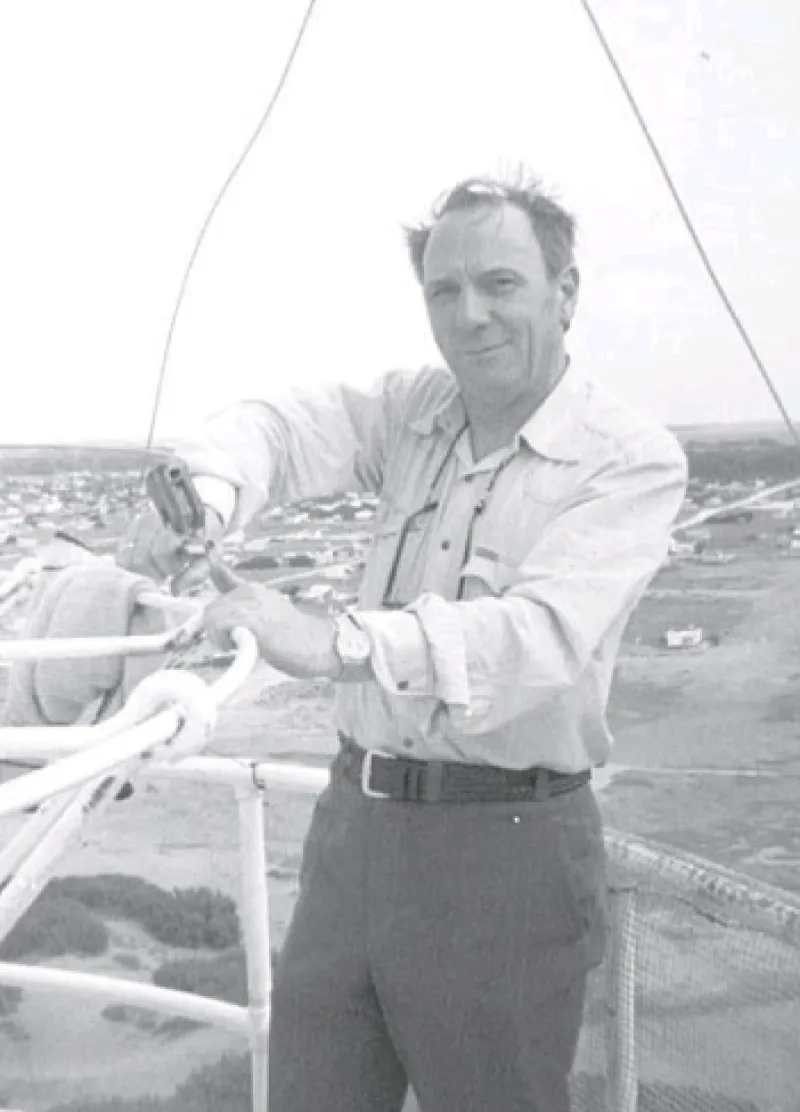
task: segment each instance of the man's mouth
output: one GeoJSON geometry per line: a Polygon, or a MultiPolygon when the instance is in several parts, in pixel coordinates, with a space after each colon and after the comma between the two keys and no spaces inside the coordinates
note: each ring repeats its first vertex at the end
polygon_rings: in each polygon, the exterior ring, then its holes
{"type": "Polygon", "coordinates": [[[496,352],[507,346],[507,342],[503,341],[492,345],[487,345],[480,348],[466,350],[465,354],[473,356],[482,356],[496,352]]]}

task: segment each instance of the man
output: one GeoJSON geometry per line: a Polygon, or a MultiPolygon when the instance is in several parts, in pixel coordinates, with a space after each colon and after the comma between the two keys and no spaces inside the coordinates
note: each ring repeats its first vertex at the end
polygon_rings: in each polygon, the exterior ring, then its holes
{"type": "MultiPolygon", "coordinates": [[[[369,392],[336,385],[266,403],[243,402],[209,421],[203,443],[182,448],[203,497],[214,510],[212,532],[244,525],[260,507],[355,488],[382,492],[357,610],[339,621],[301,613],[281,593],[255,585],[238,585],[208,605],[205,626],[219,646],[236,625],[255,631],[264,659],[294,676],[326,676],[337,684],[337,722],[341,746],[306,840],[298,901],[275,977],[270,1038],[270,1112],[399,1111],[409,1082],[426,1112],[565,1112],[589,971],[602,960],[605,941],[605,862],[601,822],[588,775],[610,755],[604,708],[623,626],[667,552],[669,530],[685,493],[686,461],[673,436],[624,407],[567,360],[564,338],[576,308],[579,280],[573,257],[574,220],[537,186],[468,180],[455,187],[437,207],[432,223],[407,236],[434,335],[448,369],[388,374],[369,392]]],[[[165,574],[179,566],[168,540],[132,539],[165,574]]],[[[218,565],[215,580],[225,590],[232,585],[218,565]]]]}

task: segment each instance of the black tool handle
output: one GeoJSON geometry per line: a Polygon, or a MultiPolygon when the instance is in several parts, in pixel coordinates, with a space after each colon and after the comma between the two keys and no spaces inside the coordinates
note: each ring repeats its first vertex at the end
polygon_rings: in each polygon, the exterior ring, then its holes
{"type": "Polygon", "coordinates": [[[187,466],[181,461],[175,461],[157,465],[146,475],[146,487],[149,498],[158,512],[164,524],[181,536],[202,532],[205,522],[205,507],[200,499],[187,466]]]}

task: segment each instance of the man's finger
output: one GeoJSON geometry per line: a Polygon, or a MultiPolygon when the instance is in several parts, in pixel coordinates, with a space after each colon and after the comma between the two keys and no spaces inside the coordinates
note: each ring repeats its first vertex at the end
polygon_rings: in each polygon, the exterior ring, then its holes
{"type": "Polygon", "coordinates": [[[211,574],[211,580],[218,591],[223,594],[228,593],[238,587],[246,585],[245,581],[236,575],[223,561],[216,546],[212,544],[207,548],[207,558],[211,574]]]}
{"type": "Polygon", "coordinates": [[[206,557],[200,557],[189,561],[183,569],[173,576],[170,586],[171,593],[175,596],[179,596],[184,592],[200,586],[208,579],[209,575],[208,563],[206,557]]]}

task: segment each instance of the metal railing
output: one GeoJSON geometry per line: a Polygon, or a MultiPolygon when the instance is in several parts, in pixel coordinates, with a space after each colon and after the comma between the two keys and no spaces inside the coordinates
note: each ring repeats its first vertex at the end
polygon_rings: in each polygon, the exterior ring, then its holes
{"type": "MultiPolygon", "coordinates": [[[[187,778],[227,785],[233,789],[238,809],[243,931],[248,997],[246,1006],[112,977],[0,961],[0,984],[87,996],[161,1011],[238,1032],[250,1042],[253,1109],[263,1112],[267,1105],[267,1042],[271,980],[271,952],[263,801],[268,788],[316,795],[328,783],[328,771],[282,762],[200,756],[213,729],[217,708],[240,687],[257,663],[256,639],[244,629],[232,636],[237,648],[232,664],[213,685],[185,672],[161,671],[142,680],[119,713],[95,726],[0,728],[0,759],[50,762],[0,787],[0,818],[35,807],[35,813],[0,852],[0,941],[5,937],[43,888],[55,862],[80,831],[84,818],[107,807],[126,778],[187,778]]],[[[719,905],[735,906],[737,917],[753,927],[800,944],[800,908],[785,904],[781,891],[744,884],[741,878],[687,855],[669,854],[612,829],[605,832],[613,879],[610,889],[611,942],[606,960],[604,1032],[607,1112],[634,1112],[637,1102],[637,1054],[634,1019],[637,952],[636,893],[638,882],[656,879],[672,891],[705,895],[719,905]]],[[[159,636],[36,641],[0,641],[0,660],[161,652],[174,647],[198,628],[197,603],[189,603],[193,614],[175,629],[159,636]]],[[[156,593],[146,598],[150,605],[176,607],[176,600],[156,593]]]]}

